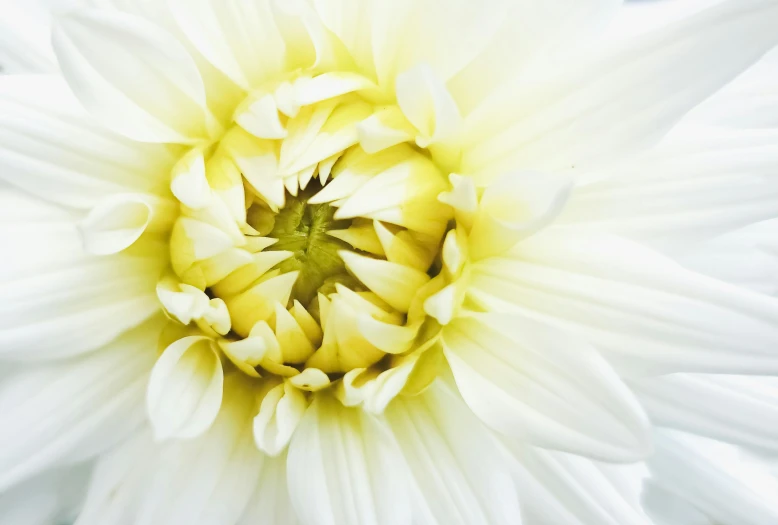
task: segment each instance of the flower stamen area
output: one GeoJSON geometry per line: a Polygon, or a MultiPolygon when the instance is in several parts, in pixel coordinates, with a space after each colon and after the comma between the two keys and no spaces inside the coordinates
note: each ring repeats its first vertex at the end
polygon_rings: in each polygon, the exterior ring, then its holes
{"type": "MultiPolygon", "coordinates": [[[[167,371],[153,374],[152,380],[169,381],[179,367],[203,366],[212,384],[234,369],[255,381],[262,406],[257,420],[273,426],[273,415],[284,398],[290,407],[304,408],[310,393],[329,388],[345,404],[380,412],[397,393],[420,391],[436,377],[441,351],[436,343],[440,329],[463,301],[456,282],[463,272],[467,241],[455,228],[455,207],[445,202],[453,183],[428,151],[406,140],[375,144],[375,118],[392,110],[377,102],[369,81],[355,82],[352,74],[340,83],[331,81],[320,101],[307,90],[317,77],[277,84],[252,95],[236,110],[233,125],[218,139],[189,151],[173,170],[171,187],[181,206],[170,239],[171,272],[160,281],[157,292],[172,324],[165,334],[165,348],[157,367],[167,371]],[[160,365],[175,346],[175,363],[160,365]],[[206,353],[198,360],[181,358],[188,352],[206,353]]],[[[257,443],[268,453],[277,452],[277,447],[257,436],[257,443]]]]}

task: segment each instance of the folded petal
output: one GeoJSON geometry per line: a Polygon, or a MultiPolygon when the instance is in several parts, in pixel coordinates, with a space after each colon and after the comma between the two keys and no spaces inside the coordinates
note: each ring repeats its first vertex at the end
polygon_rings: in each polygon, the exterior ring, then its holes
{"type": "Polygon", "coordinates": [[[649,422],[633,395],[606,361],[582,339],[519,314],[474,314],[456,318],[443,329],[442,338],[445,354],[463,397],[473,411],[491,427],[512,437],[527,440],[540,446],[558,449],[610,461],[633,461],[646,455],[651,447],[648,432],[649,422]]]}
{"type": "Polygon", "coordinates": [[[519,311],[573,331],[590,342],[624,374],[642,375],[688,371],[695,372],[766,374],[778,369],[778,301],[692,272],[649,249],[624,239],[573,229],[553,228],[529,238],[515,248],[510,258],[487,259],[474,266],[469,297],[481,307],[498,311],[519,311]]]}
{"type": "Polygon", "coordinates": [[[147,408],[156,439],[160,441],[172,438],[186,439],[196,437],[204,432],[211,426],[221,407],[224,381],[222,365],[214,343],[205,337],[191,336],[180,339],[166,348],[155,364],[150,377],[147,393],[147,408]]]}
{"type": "Polygon", "coordinates": [[[50,467],[77,462],[101,453],[124,438],[143,421],[142,400],[148,375],[155,357],[155,351],[161,327],[159,320],[155,320],[122,337],[107,347],[91,354],[50,366],[24,369],[3,381],[0,393],[0,491],[50,467]]]}
{"type": "Polygon", "coordinates": [[[505,459],[495,445],[493,437],[456,393],[449,387],[439,381],[420,395],[412,397],[400,397],[387,408],[386,417],[412,473],[415,483],[414,491],[419,493],[419,509],[415,511],[419,523],[462,525],[513,525],[520,522],[520,513],[515,489],[505,459]]]}
{"type": "Polygon", "coordinates": [[[673,374],[664,376],[643,378],[629,382],[654,424],[670,427],[738,445],[757,448],[766,452],[778,452],[778,378],[770,377],[696,374],[673,374]]]}
{"type": "Polygon", "coordinates": [[[627,465],[612,465],[598,462],[579,456],[518,444],[508,444],[516,460],[514,470],[521,497],[522,509],[526,523],[534,525],[652,525],[652,521],[646,516],[641,507],[639,498],[647,472],[643,464],[627,465]]]}
{"type": "Polygon", "coordinates": [[[327,394],[317,394],[297,429],[290,445],[287,464],[289,490],[294,508],[301,521],[307,525],[403,525],[411,522],[407,485],[407,468],[397,443],[383,423],[359,409],[347,408],[327,394]]]}
{"type": "Polygon", "coordinates": [[[68,13],[58,19],[53,32],[53,43],[63,74],[81,103],[106,127],[135,140],[146,142],[192,143],[209,138],[215,123],[207,105],[203,81],[193,59],[179,41],[158,26],[140,17],[115,11],[83,9],[68,13]]]}
{"type": "Polygon", "coordinates": [[[58,203],[79,208],[90,208],[103,198],[115,193],[148,193],[166,196],[170,173],[177,151],[161,145],[138,143],[115,134],[102,127],[82,109],[65,82],[60,77],[12,75],[0,77],[0,178],[41,198],[58,203]]]}
{"type": "Polygon", "coordinates": [[[778,6],[771,0],[730,0],[685,21],[637,39],[631,46],[612,46],[606,42],[588,59],[578,60],[577,64],[562,68],[550,80],[505,86],[500,95],[494,95],[467,119],[468,147],[463,158],[463,168],[486,180],[512,169],[581,168],[608,157],[621,156],[658,140],[681,116],[755,62],[778,41],[774,28],[778,20],[778,6]]]}

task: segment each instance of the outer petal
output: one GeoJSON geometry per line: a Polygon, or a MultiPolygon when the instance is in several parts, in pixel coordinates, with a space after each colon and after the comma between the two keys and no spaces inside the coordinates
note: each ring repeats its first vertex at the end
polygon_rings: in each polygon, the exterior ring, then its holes
{"type": "Polygon", "coordinates": [[[50,525],[54,523],[71,523],[82,502],[90,470],[89,465],[80,465],[73,468],[56,470],[47,472],[27,481],[0,495],[0,522],[15,525],[50,525]]]}
{"type": "Polygon", "coordinates": [[[515,438],[525,439],[544,447],[550,447],[612,461],[633,461],[644,456],[649,450],[648,421],[634,397],[607,363],[586,343],[548,325],[533,321],[521,315],[475,314],[456,319],[444,328],[442,339],[446,356],[463,397],[474,412],[491,427],[515,438]]]}
{"type": "Polygon", "coordinates": [[[184,1],[180,0],[169,0],[170,5],[177,23],[198,51],[227,76],[237,84],[248,90],[255,88],[283,71],[285,56],[285,44],[276,27],[270,1],[262,0],[249,2],[232,0],[225,1],[213,0],[184,1]]]}
{"type": "Polygon", "coordinates": [[[287,489],[286,454],[275,458],[267,456],[263,459],[261,474],[254,493],[243,515],[236,525],[256,525],[260,523],[265,523],[276,525],[294,525],[298,523],[287,489]]]}
{"type": "Polygon", "coordinates": [[[504,85],[520,79],[524,80],[535,75],[538,67],[558,67],[558,56],[578,53],[589,44],[593,36],[599,36],[599,32],[614,15],[621,11],[622,0],[547,0],[540,2],[533,0],[512,0],[508,5],[508,10],[501,18],[499,26],[492,31],[483,45],[475,48],[472,60],[447,83],[463,114],[467,114],[484,102],[504,85]]]}
{"type": "Polygon", "coordinates": [[[648,463],[655,483],[685,500],[711,518],[711,522],[722,525],[770,525],[778,521],[778,501],[774,496],[778,491],[778,480],[767,471],[761,463],[751,460],[740,453],[735,447],[685,434],[661,430],[656,436],[657,452],[648,463]]]}
{"type": "Polygon", "coordinates": [[[640,39],[631,46],[605,50],[600,56],[575,67],[563,68],[563,73],[550,81],[521,86],[506,86],[502,94],[493,96],[468,119],[469,146],[463,157],[464,170],[477,173],[483,181],[512,169],[542,169],[580,167],[590,165],[606,156],[622,155],[656,140],[685,113],[757,60],[778,41],[774,28],[778,20],[778,6],[771,0],[730,0],[689,20],[640,39]]]}
{"type": "Polygon", "coordinates": [[[164,447],[154,443],[146,431],[99,462],[92,480],[84,510],[76,525],[220,525],[236,523],[246,508],[263,472],[263,458],[254,446],[251,431],[251,418],[255,403],[252,387],[241,376],[233,376],[225,382],[225,400],[223,408],[213,426],[207,433],[193,440],[172,442],[164,447]]]}
{"type": "Polygon", "coordinates": [[[719,440],[772,452],[778,452],[778,378],[768,377],[690,374],[674,374],[665,376],[646,378],[629,382],[655,424],[679,429],[719,440]]]}
{"type": "Polygon", "coordinates": [[[679,261],[687,267],[710,276],[762,293],[778,297],[778,219],[771,219],[728,233],[695,246],[689,252],[678,255],[679,261]]]}
{"type": "Polygon", "coordinates": [[[763,374],[778,370],[778,301],[691,272],[650,250],[623,239],[576,230],[552,229],[536,235],[517,246],[510,258],[486,260],[474,266],[470,298],[487,309],[520,311],[575,331],[593,344],[624,373],[641,375],[684,371],[763,374]]]}
{"type": "Polygon", "coordinates": [[[52,72],[56,71],[56,61],[51,49],[49,36],[50,16],[47,6],[41,0],[31,0],[24,2],[18,2],[14,0],[1,0],[0,5],[0,10],[3,14],[0,24],[0,73],[13,73],[52,72]]]}
{"type": "Polygon", "coordinates": [[[255,400],[251,386],[243,377],[234,376],[226,380],[223,407],[212,428],[199,439],[189,442],[174,443],[170,449],[162,451],[162,465],[152,469],[139,506],[137,525],[177,524],[204,525],[218,525],[233,523],[240,517],[249,501],[261,474],[263,457],[255,447],[251,430],[251,420],[255,411],[255,400]]]}
{"type": "Polygon", "coordinates": [[[464,525],[518,525],[521,521],[516,492],[505,459],[495,445],[494,439],[461,399],[449,387],[438,381],[421,395],[407,398],[399,397],[387,409],[386,416],[414,477],[416,485],[412,491],[420,495],[414,523],[464,525]]]}
{"type": "Polygon", "coordinates": [[[643,505],[646,511],[651,517],[656,525],[715,525],[706,515],[680,496],[662,488],[651,482],[647,482],[643,497],[643,505]]]}
{"type": "Polygon", "coordinates": [[[107,196],[116,193],[152,193],[165,196],[168,192],[169,174],[174,162],[175,151],[160,145],[141,144],[119,136],[103,128],[82,109],[63,80],[56,76],[0,76],[0,178],[42,198],[65,205],[81,208],[91,207],[107,196]]]}
{"type": "Polygon", "coordinates": [[[3,382],[0,396],[0,490],[52,466],[79,461],[104,451],[122,439],[142,421],[142,398],[149,371],[153,362],[160,324],[156,321],[145,325],[119,339],[109,347],[93,354],[46,367],[23,370],[3,382]]]}
{"type": "Polygon", "coordinates": [[[288,454],[288,485],[294,508],[301,521],[307,525],[403,525],[411,522],[407,488],[407,468],[394,438],[382,423],[358,409],[346,408],[327,394],[318,394],[295,432],[288,454]]]}
{"type": "Polygon", "coordinates": [[[760,220],[778,216],[778,179],[774,175],[778,160],[778,128],[749,130],[685,124],[673,130],[660,145],[639,156],[580,176],[594,175],[602,180],[576,188],[560,218],[559,223],[581,225],[637,239],[665,251],[684,252],[695,243],[760,220]]]}
{"type": "Polygon", "coordinates": [[[641,508],[639,498],[646,473],[645,467],[639,464],[622,466],[599,463],[582,457],[513,443],[510,447],[517,461],[514,471],[519,487],[523,512],[526,523],[533,525],[648,525],[652,524],[641,508]]]}
{"type": "Polygon", "coordinates": [[[137,16],[104,10],[78,10],[59,19],[53,34],[54,48],[64,75],[76,95],[85,107],[106,126],[128,137],[145,142],[170,142],[191,143],[208,138],[213,129],[214,120],[207,106],[204,85],[193,59],[176,39],[157,26],[137,16]]]}
{"type": "MultiPolygon", "coordinates": [[[[0,306],[0,356],[7,359],[25,361],[72,356],[96,349],[147,319],[160,310],[154,289],[155,281],[163,267],[164,259],[127,255],[79,260],[80,247],[76,245],[63,246],[61,253],[53,252],[45,254],[52,259],[44,263],[35,260],[30,266],[38,271],[22,267],[14,261],[0,266],[7,277],[0,284],[0,297],[4,298],[0,306]]],[[[38,235],[7,247],[11,254],[20,253],[19,261],[31,260],[42,251],[37,243],[43,243],[61,231],[60,224],[46,232],[46,222],[38,225],[0,225],[0,236],[18,237],[20,231],[38,235]]],[[[49,246],[61,244],[64,239],[58,239],[49,246]]],[[[74,236],[72,229],[67,235],[74,236]]]]}

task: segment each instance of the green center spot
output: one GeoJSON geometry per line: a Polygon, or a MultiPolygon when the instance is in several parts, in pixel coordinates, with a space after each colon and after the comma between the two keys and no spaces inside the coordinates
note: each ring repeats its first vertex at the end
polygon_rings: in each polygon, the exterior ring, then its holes
{"type": "Polygon", "coordinates": [[[277,265],[282,272],[300,271],[291,296],[307,307],[320,291],[326,294],[333,292],[335,283],[341,283],[351,287],[357,283],[347,272],[338,251],[351,248],[348,244],[327,234],[327,231],[349,228],[350,220],[334,220],[333,216],[336,210],[328,204],[308,204],[307,201],[320,190],[320,186],[312,184],[296,197],[287,194],[286,204],[275,217],[274,227],[268,236],[279,240],[267,250],[284,250],[293,252],[294,256],[277,265]]]}

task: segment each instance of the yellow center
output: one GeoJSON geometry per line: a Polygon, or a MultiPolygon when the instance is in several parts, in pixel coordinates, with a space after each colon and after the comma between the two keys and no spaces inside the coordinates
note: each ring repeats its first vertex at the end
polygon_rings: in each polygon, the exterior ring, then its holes
{"type": "MultiPolygon", "coordinates": [[[[366,148],[360,142],[360,127],[392,119],[398,109],[376,100],[369,83],[351,75],[302,77],[254,92],[236,111],[233,125],[215,142],[191,150],[174,169],[172,188],[182,207],[169,244],[173,272],[161,281],[157,291],[167,312],[191,334],[209,338],[213,350],[251,377],[277,377],[302,390],[315,391],[341,381],[342,399],[391,369],[403,367],[406,380],[434,340],[443,318],[462,300],[452,284],[463,270],[462,239],[457,239],[453,209],[438,197],[452,189],[447,174],[424,148],[388,137],[385,144],[366,148]]],[[[413,379],[420,385],[433,379],[436,367],[427,367],[422,377],[413,379]]]]}

